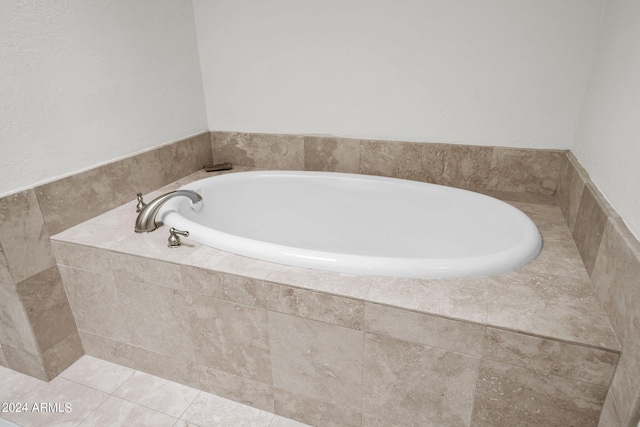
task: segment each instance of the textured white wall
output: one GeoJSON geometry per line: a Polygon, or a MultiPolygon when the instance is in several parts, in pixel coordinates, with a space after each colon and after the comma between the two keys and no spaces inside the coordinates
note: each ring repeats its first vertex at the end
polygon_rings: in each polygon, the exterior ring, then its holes
{"type": "Polygon", "coordinates": [[[542,148],[569,148],[576,124],[605,0],[272,0],[193,0],[210,129],[284,133],[316,133],[352,137],[542,148]]]}
{"type": "Polygon", "coordinates": [[[4,194],[184,137],[207,130],[206,116],[191,1],[177,0],[102,0],[16,1],[2,0],[0,4],[0,194],[4,194]]]}
{"type": "Polygon", "coordinates": [[[608,0],[598,46],[591,73],[580,122],[571,150],[588,172],[594,182],[629,226],[636,236],[640,238],[640,3],[636,0],[608,0]]]}

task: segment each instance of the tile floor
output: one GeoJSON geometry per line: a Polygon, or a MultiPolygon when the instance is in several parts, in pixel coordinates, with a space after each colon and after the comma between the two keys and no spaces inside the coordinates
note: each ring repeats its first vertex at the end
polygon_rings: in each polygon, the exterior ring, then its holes
{"type": "Polygon", "coordinates": [[[70,367],[49,383],[44,382],[0,366],[0,426],[145,426],[194,427],[220,426],[239,427],[244,426],[267,427],[304,427],[304,424],[151,375],[85,355],[70,367]],[[19,404],[21,409],[26,407],[26,411],[18,412],[15,404],[19,404]]]}

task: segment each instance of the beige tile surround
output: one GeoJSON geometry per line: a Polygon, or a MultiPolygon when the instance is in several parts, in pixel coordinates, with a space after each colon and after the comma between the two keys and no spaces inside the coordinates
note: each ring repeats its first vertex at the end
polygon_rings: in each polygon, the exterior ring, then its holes
{"type": "Polygon", "coordinates": [[[601,426],[612,426],[635,427],[640,420],[640,333],[640,261],[640,244],[592,182],[586,172],[572,154],[568,152],[561,174],[556,195],[559,205],[562,209],[586,268],[590,275],[592,285],[610,320],[622,348],[619,361],[605,403],[600,423],[601,426]]]}
{"type": "MultiPolygon", "coordinates": [[[[166,233],[135,234],[129,229],[135,217],[134,201],[54,236],[55,252],[87,354],[169,379],[314,425],[519,425],[540,425],[541,421],[564,426],[578,419],[581,425],[596,425],[618,358],[618,345],[602,306],[596,298],[576,247],[566,243],[572,235],[554,198],[543,193],[501,192],[485,188],[530,214],[540,229],[546,244],[540,258],[517,271],[481,279],[423,280],[357,276],[313,271],[247,259],[190,242],[178,250],[165,248],[166,233]]],[[[154,194],[208,175],[200,172],[154,194]]],[[[285,138],[279,138],[270,146],[274,152],[291,152],[277,147],[285,138]]]]}
{"type": "Polygon", "coordinates": [[[196,171],[212,161],[210,138],[207,132],[77,174],[0,198],[0,322],[3,326],[0,332],[0,363],[20,372],[45,380],[53,378],[83,354],[82,344],[62,283],[50,241],[50,236],[114,208],[131,199],[139,191],[146,193],[196,171]]]}
{"type": "MultiPolygon", "coordinates": [[[[194,245],[171,253],[164,249],[165,235],[130,236],[114,243],[114,228],[126,223],[130,234],[131,206],[114,210],[60,234],[54,247],[85,351],[92,355],[317,425],[392,425],[402,419],[432,425],[513,425],[514,418],[533,426],[542,419],[533,415],[544,406],[543,414],[558,425],[577,419],[584,425],[595,425],[616,365],[618,346],[597,296],[601,298],[619,336],[619,324],[630,324],[617,283],[627,284],[614,267],[619,258],[574,245],[573,241],[619,244],[612,236],[621,225],[608,217],[600,237],[574,231],[580,217],[599,217],[581,210],[582,193],[580,168],[567,168],[566,153],[557,151],[354,140],[324,137],[270,135],[212,132],[214,159],[257,168],[328,170],[397,176],[473,189],[502,197],[526,212],[537,222],[546,242],[542,255],[524,271],[482,280],[424,281],[355,277],[309,271],[252,261],[194,245]],[[193,336],[166,339],[166,329],[150,330],[167,321],[236,337],[236,325],[208,325],[222,312],[232,314],[256,341],[231,343],[223,338],[206,343],[217,351],[208,355],[193,336]],[[275,345],[287,345],[273,325],[308,336],[307,343],[318,342],[318,348],[301,348],[294,354],[280,351],[275,345]],[[343,366],[325,328],[352,344],[360,343],[363,353],[343,366]],[[338,378],[350,387],[361,388],[361,405],[351,399],[334,399],[344,393],[338,378]],[[140,318],[135,307],[147,301],[150,328],[132,327],[140,318]],[[307,383],[289,379],[277,366],[295,366],[293,374],[307,383]],[[438,380],[410,383],[426,369],[438,380]],[[74,308],[75,297],[97,309],[93,312],[74,308]],[[607,283],[591,291],[588,273],[607,283]],[[119,316],[105,310],[105,297],[117,304],[119,316]],[[517,406],[519,399],[542,402],[540,407],[517,406]],[[159,312],[153,298],[178,314],[159,312]],[[255,350],[268,351],[270,361],[250,354],[255,350]],[[349,370],[358,365],[363,373],[359,381],[349,370]],[[375,412],[381,401],[394,411],[375,412]],[[499,408],[493,404],[497,395],[504,400],[499,408]],[[579,187],[579,196],[565,189],[579,187]],[[361,337],[359,341],[349,338],[354,331],[361,337]],[[452,389],[447,378],[457,378],[452,389]],[[243,363],[233,362],[239,353],[243,363]]],[[[624,343],[620,363],[626,375],[616,374],[604,406],[601,425],[628,425],[638,402],[634,359],[625,359],[624,343]]],[[[136,175],[131,172],[151,159],[162,162],[179,152],[175,147],[161,155],[155,152],[110,167],[110,184],[86,190],[119,195],[144,181],[146,192],[166,184],[150,171],[136,175]]],[[[20,272],[19,254],[6,254],[7,229],[0,229],[0,281],[4,293],[15,298],[0,313],[28,331],[39,316],[28,317],[12,275],[20,272]]],[[[66,213],[34,189],[45,225],[38,236],[64,229],[97,213],[66,213]]],[[[13,348],[0,335],[0,365],[19,358],[15,354],[33,355],[37,366],[43,365],[35,334],[16,331],[13,348]]],[[[50,268],[46,237],[20,237],[36,247],[45,246],[40,274],[50,268]]],[[[203,137],[184,156],[207,156],[203,137]]],[[[622,267],[633,265],[637,247],[622,267]]],[[[24,194],[24,207],[34,195],[24,194]]],[[[51,194],[65,194],[51,185],[51,194]]],[[[188,168],[174,172],[177,180],[188,168]]],[[[169,188],[205,174],[197,174],[169,188]]],[[[594,206],[602,205],[596,194],[594,206]]],[[[10,205],[3,197],[0,207],[10,205]]]]}

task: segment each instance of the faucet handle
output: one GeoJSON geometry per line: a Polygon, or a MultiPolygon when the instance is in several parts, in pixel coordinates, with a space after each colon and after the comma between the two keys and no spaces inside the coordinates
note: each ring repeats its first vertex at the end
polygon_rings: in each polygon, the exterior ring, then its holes
{"type": "Polygon", "coordinates": [[[190,236],[188,231],[184,231],[178,230],[172,227],[171,227],[169,231],[170,231],[170,235],[168,239],[168,244],[166,245],[170,248],[174,248],[178,247],[182,245],[179,235],[186,237],[190,236]]]}
{"type": "Polygon", "coordinates": [[[136,212],[139,213],[143,210],[146,205],[147,204],[143,201],[143,197],[142,193],[137,193],[137,200],[138,202],[136,206],[136,212]]]}

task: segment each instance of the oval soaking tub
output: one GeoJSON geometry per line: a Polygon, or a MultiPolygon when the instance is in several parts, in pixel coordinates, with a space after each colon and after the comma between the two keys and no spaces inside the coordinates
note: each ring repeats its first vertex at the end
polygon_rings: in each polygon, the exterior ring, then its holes
{"type": "Polygon", "coordinates": [[[474,192],[438,185],[385,177],[329,172],[254,171],[223,174],[194,182],[180,188],[194,190],[203,196],[202,206],[196,206],[183,196],[167,201],[159,213],[159,218],[166,225],[191,232],[189,238],[197,242],[235,254],[287,265],[355,274],[423,278],[477,277],[513,270],[534,259],[541,249],[541,237],[534,223],[520,210],[497,199],[474,192]]]}

